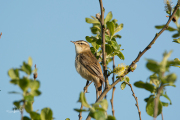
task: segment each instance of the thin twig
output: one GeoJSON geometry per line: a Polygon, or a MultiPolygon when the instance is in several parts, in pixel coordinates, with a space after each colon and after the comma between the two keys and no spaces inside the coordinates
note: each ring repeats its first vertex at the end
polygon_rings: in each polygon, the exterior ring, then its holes
{"type": "Polygon", "coordinates": [[[101,47],[102,51],[102,55],[103,61],[102,60],[103,64],[103,68],[105,80],[105,88],[107,88],[109,84],[108,80],[107,71],[106,60],[105,45],[105,33],[104,18],[104,9],[103,5],[102,0],[99,0],[101,12],[101,17],[100,15],[101,19],[99,20],[101,24],[101,30],[102,44],[102,49],[101,47]]]}
{"type": "MultiPolygon", "coordinates": [[[[124,74],[120,76],[120,78],[116,80],[113,84],[109,85],[108,88],[105,89],[100,96],[96,101],[97,102],[102,100],[109,91],[109,90],[115,86],[118,82],[122,81],[122,78],[126,75],[131,71],[131,67],[133,67],[139,60],[146,51],[151,48],[151,47],[155,42],[156,40],[164,31],[165,30],[167,29],[169,24],[173,18],[175,14],[176,13],[179,6],[179,3],[176,4],[178,5],[176,5],[172,15],[169,17],[169,19],[166,24],[158,34],[156,34],[156,36],[154,38],[145,49],[141,52],[140,51],[137,57],[131,64],[127,70],[125,70],[124,74]]],[[[88,115],[87,119],[85,120],[89,120],[92,118],[88,115]]]]}
{"type": "MultiPolygon", "coordinates": [[[[113,103],[114,99],[114,94],[116,87],[114,85],[112,92],[112,97],[110,101],[111,102],[112,110],[112,115],[115,116],[115,112],[113,103]]],[[[115,67],[115,60],[113,55],[113,71],[115,67]]],[[[114,83],[114,80],[115,76],[113,72],[112,83],[114,83]]]]}
{"type": "Polygon", "coordinates": [[[130,87],[133,94],[132,95],[135,99],[136,100],[136,104],[135,104],[138,110],[139,115],[139,119],[142,120],[141,117],[141,112],[139,108],[138,99],[135,95],[134,91],[131,84],[129,82],[125,82],[127,85],[128,83],[129,88],[130,87]]]}
{"type": "Polygon", "coordinates": [[[156,120],[158,112],[158,105],[160,94],[161,96],[161,91],[163,90],[164,86],[165,85],[161,85],[159,89],[158,88],[158,92],[155,99],[154,100],[155,104],[154,102],[154,120],[156,120]]]}
{"type": "Polygon", "coordinates": [[[163,113],[164,112],[161,112],[162,120],[164,120],[163,113]]]}
{"type": "Polygon", "coordinates": [[[0,38],[1,38],[2,33],[1,31],[0,38]]]}
{"type": "Polygon", "coordinates": [[[21,110],[20,109],[21,115],[21,120],[23,120],[23,113],[25,106],[25,101],[24,99],[23,104],[21,110]]]}
{"type": "MultiPolygon", "coordinates": [[[[84,94],[87,93],[87,89],[92,82],[91,80],[90,84],[88,80],[86,84],[86,85],[83,90],[84,90],[84,94]]],[[[79,120],[82,120],[82,112],[80,112],[78,116],[79,118],[79,120]]],[[[83,109],[83,105],[81,103],[81,108],[79,109],[83,109]]]]}

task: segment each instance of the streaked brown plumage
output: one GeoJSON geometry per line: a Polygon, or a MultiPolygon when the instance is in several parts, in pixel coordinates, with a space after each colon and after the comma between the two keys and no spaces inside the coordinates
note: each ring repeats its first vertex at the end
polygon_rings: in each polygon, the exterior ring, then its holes
{"type": "Polygon", "coordinates": [[[90,47],[88,43],[85,41],[82,40],[78,41],[74,41],[76,42],[71,41],[75,44],[76,50],[75,66],[78,73],[84,78],[89,81],[93,81],[95,85],[96,89],[97,91],[98,89],[98,97],[101,94],[102,90],[102,85],[104,81],[104,78],[102,72],[101,67],[95,56],[91,53],[90,47]]]}

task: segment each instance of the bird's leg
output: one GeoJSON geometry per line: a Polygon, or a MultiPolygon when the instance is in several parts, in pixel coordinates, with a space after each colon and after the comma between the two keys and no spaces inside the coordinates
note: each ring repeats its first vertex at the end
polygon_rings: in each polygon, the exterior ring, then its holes
{"type": "Polygon", "coordinates": [[[87,89],[92,82],[92,80],[90,84],[88,80],[86,83],[86,86],[84,88],[84,93],[88,93],[87,90],[87,89]]]}
{"type": "Polygon", "coordinates": [[[96,89],[96,100],[97,100],[99,96],[99,92],[97,88],[96,89]]]}

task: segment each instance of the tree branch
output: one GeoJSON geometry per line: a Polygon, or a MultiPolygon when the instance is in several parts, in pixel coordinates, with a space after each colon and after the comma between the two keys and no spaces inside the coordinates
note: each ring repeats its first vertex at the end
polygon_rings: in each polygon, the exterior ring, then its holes
{"type": "Polygon", "coordinates": [[[138,98],[136,97],[131,84],[127,82],[124,83],[128,84],[131,89],[131,90],[133,94],[132,94],[136,101],[136,104],[135,104],[138,110],[139,115],[139,119],[141,120],[141,112],[139,108],[138,102],[138,98]]]}
{"type": "Polygon", "coordinates": [[[104,18],[104,10],[102,0],[99,0],[101,12],[101,15],[99,20],[101,24],[101,30],[102,44],[102,49],[101,47],[102,51],[102,55],[103,61],[102,60],[103,66],[103,68],[105,80],[105,88],[107,88],[109,84],[108,80],[107,71],[106,60],[105,45],[105,33],[104,18]]]}
{"type": "MultiPolygon", "coordinates": [[[[169,18],[166,24],[159,33],[157,33],[153,39],[149,44],[142,52],[140,51],[137,57],[130,65],[127,70],[125,70],[124,74],[120,76],[120,78],[115,81],[115,82],[110,85],[109,86],[109,87],[104,90],[100,96],[96,101],[97,102],[102,100],[109,91],[109,90],[115,86],[118,82],[122,81],[122,78],[130,72],[132,67],[136,64],[134,63],[137,63],[144,53],[151,48],[151,47],[155,42],[157,39],[164,31],[165,30],[167,29],[169,24],[173,18],[178,9],[179,5],[179,3],[177,3],[173,12],[173,13],[169,18]]],[[[89,115],[86,120],[90,120],[91,118],[89,115]]],[[[99,0],[99,1],[103,2],[100,0],[99,0]]]]}
{"type": "MultiPolygon", "coordinates": [[[[112,113],[114,117],[115,115],[114,116],[115,112],[113,102],[114,98],[114,94],[116,87],[114,85],[112,92],[112,97],[110,101],[111,103],[112,109],[112,113]]],[[[115,57],[113,55],[113,71],[115,67],[115,57]]],[[[113,72],[112,83],[114,83],[115,74],[113,72]]]]}
{"type": "Polygon", "coordinates": [[[162,84],[158,90],[158,92],[155,99],[154,100],[155,104],[154,102],[154,120],[156,120],[158,112],[158,106],[159,98],[161,94],[162,89],[163,91],[164,86],[162,84]]]}

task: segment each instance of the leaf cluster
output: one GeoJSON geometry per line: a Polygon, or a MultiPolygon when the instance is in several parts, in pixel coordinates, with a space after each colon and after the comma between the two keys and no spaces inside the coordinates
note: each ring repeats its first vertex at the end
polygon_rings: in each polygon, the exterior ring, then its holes
{"type": "MultiPolygon", "coordinates": [[[[176,30],[176,33],[172,35],[173,39],[174,37],[173,42],[178,43],[180,43],[180,26],[178,22],[178,21],[180,17],[180,9],[178,9],[173,19],[173,21],[175,24],[177,28],[176,28],[169,26],[167,27],[169,28],[165,29],[171,32],[175,32],[176,30]]],[[[158,29],[162,29],[165,25],[166,24],[162,25],[156,25],[155,28],[158,29]]],[[[167,9],[167,11],[166,11],[169,15],[170,17],[172,13],[172,10],[171,9],[167,9]]]]}
{"type": "Polygon", "coordinates": [[[145,102],[147,102],[146,107],[146,111],[148,115],[153,116],[154,112],[154,101],[157,96],[158,92],[159,92],[160,92],[160,96],[165,97],[168,101],[169,99],[169,103],[165,102],[164,102],[159,99],[158,104],[158,116],[162,111],[163,106],[166,107],[170,104],[171,105],[172,103],[165,90],[166,86],[171,86],[175,87],[175,82],[177,78],[176,74],[174,73],[170,73],[169,70],[170,66],[173,66],[180,67],[176,65],[180,65],[180,61],[178,59],[172,60],[168,60],[172,52],[171,50],[168,54],[167,52],[164,53],[162,61],[159,63],[156,61],[151,59],[147,59],[147,63],[146,66],[149,70],[153,72],[153,74],[149,76],[149,80],[147,82],[139,81],[134,83],[135,86],[139,88],[142,88],[150,92],[152,94],[147,98],[145,98],[145,102]],[[164,88],[160,91],[159,91],[161,86],[162,87],[164,88]]]}
{"type": "Polygon", "coordinates": [[[101,101],[97,102],[93,104],[92,105],[88,104],[87,100],[86,100],[84,92],[81,92],[79,98],[78,102],[82,102],[80,103],[86,108],[88,109],[74,109],[75,111],[80,112],[89,112],[89,115],[93,118],[97,120],[116,120],[115,117],[111,116],[112,115],[107,115],[106,110],[107,112],[108,106],[108,101],[105,99],[104,99],[101,101]]]}
{"type": "Polygon", "coordinates": [[[43,108],[40,113],[33,111],[34,96],[35,97],[41,95],[41,93],[39,89],[40,85],[40,83],[38,80],[34,80],[30,78],[29,79],[30,75],[34,72],[35,74],[37,71],[37,69],[32,70],[32,67],[33,63],[31,58],[29,56],[28,63],[24,62],[20,68],[13,68],[8,71],[8,74],[10,78],[11,78],[10,83],[19,86],[22,91],[23,92],[18,92],[14,91],[8,92],[11,94],[18,94],[22,95],[22,99],[20,100],[14,101],[13,104],[15,105],[15,109],[21,110],[22,112],[24,108],[26,111],[26,112],[30,114],[30,118],[26,116],[23,117],[24,120],[52,120],[53,118],[53,113],[51,109],[49,108],[43,108]],[[25,74],[25,76],[21,77],[20,78],[20,74],[21,72],[25,74]]]}
{"type": "MultiPolygon", "coordinates": [[[[112,19],[113,15],[112,12],[109,12],[104,20],[105,38],[105,43],[106,41],[105,48],[105,52],[107,53],[106,60],[106,64],[107,64],[112,61],[112,57],[117,55],[120,59],[124,60],[125,59],[123,53],[121,51],[124,49],[120,49],[121,45],[122,44],[118,44],[116,40],[117,38],[121,38],[121,35],[120,35],[116,33],[123,29],[123,24],[118,24],[116,19],[112,19]]],[[[85,18],[86,22],[92,24],[91,31],[95,36],[86,36],[86,41],[90,43],[91,43],[92,47],[91,48],[92,53],[99,58],[101,56],[102,52],[99,48],[100,48],[102,43],[101,38],[102,38],[101,33],[101,24],[99,20],[93,16],[90,17],[92,18],[85,18]]]]}

